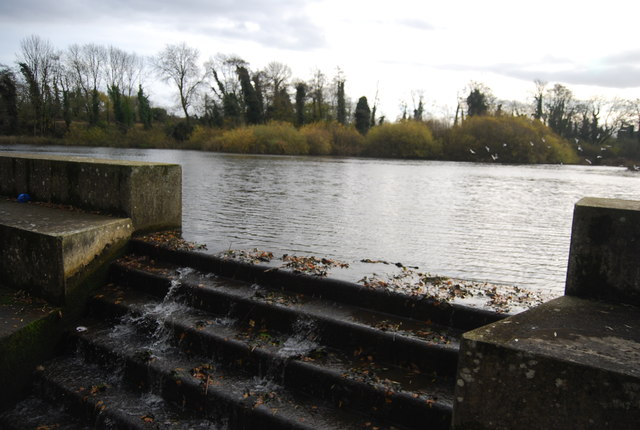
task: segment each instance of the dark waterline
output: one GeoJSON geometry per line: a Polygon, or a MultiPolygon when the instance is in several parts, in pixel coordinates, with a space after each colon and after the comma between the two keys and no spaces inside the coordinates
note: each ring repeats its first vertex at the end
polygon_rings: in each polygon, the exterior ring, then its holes
{"type": "Polygon", "coordinates": [[[186,239],[207,244],[210,253],[231,249],[259,248],[277,253],[309,254],[353,262],[365,258],[402,262],[435,274],[510,284],[561,294],[564,286],[573,207],[576,201],[585,196],[639,199],[640,176],[621,168],[586,166],[515,166],[446,162],[310,157],[235,155],[190,151],[0,145],[0,151],[43,152],[108,158],[179,163],[183,166],[183,232],[186,239]]]}

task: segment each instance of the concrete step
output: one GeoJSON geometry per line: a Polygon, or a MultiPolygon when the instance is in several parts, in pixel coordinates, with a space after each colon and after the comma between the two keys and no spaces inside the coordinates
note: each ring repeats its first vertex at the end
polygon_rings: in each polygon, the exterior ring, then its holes
{"type": "MultiPolygon", "coordinates": [[[[63,398],[67,416],[58,424],[71,426],[89,423],[93,428],[296,429],[449,429],[451,423],[456,369],[462,332],[473,324],[502,319],[499,315],[391,292],[385,292],[345,282],[300,275],[286,271],[218,259],[205,254],[158,247],[134,239],[135,252],[110,265],[109,282],[90,301],[87,314],[69,338],[69,351],[47,363],[37,372],[36,399],[53,405],[63,398]]],[[[21,425],[15,413],[10,421],[28,428],[27,416],[21,425]]]]}
{"type": "MultiPolygon", "coordinates": [[[[196,354],[192,351],[189,355],[170,343],[162,345],[154,344],[155,338],[144,330],[116,331],[111,327],[98,324],[87,326],[87,330],[79,336],[79,349],[85,368],[113,368],[104,375],[112,375],[106,384],[110,390],[112,385],[120,391],[108,400],[118,409],[124,402],[131,403],[137,398],[152,395],[162,398],[168,410],[176,404],[183,411],[188,411],[219,426],[232,429],[249,428],[280,429],[334,429],[339,428],[350,429],[363,428],[367,421],[380,428],[389,428],[364,416],[350,413],[333,407],[321,399],[315,399],[291,392],[266,376],[256,375],[241,368],[225,367],[209,357],[196,354]]],[[[176,417],[172,428],[192,428],[182,418],[176,417]]],[[[137,415],[149,413],[136,407],[137,415]]],[[[55,368],[55,375],[61,374],[60,368],[55,368]]]]}
{"type": "Polygon", "coordinates": [[[34,395],[32,395],[18,403],[15,408],[0,415],[0,428],[7,430],[32,430],[36,429],[75,430],[92,430],[91,426],[66,411],[62,405],[50,403],[34,395]]]}
{"type": "Polygon", "coordinates": [[[241,280],[267,288],[286,291],[293,294],[303,294],[310,297],[321,297],[327,300],[423,321],[427,321],[465,331],[504,319],[505,315],[488,310],[469,307],[428,298],[392,291],[370,288],[357,284],[329,278],[317,277],[257,264],[251,264],[222,258],[201,252],[196,252],[162,246],[140,239],[131,240],[131,252],[150,258],[156,265],[165,262],[182,267],[189,267],[205,273],[211,273],[225,278],[241,280]]]}
{"type": "Polygon", "coordinates": [[[189,411],[185,411],[152,392],[134,391],[122,385],[118,367],[97,365],[87,362],[77,355],[73,355],[55,359],[46,363],[41,371],[37,373],[36,393],[50,403],[63,404],[68,412],[90,424],[91,428],[106,429],[175,429],[216,430],[220,428],[217,424],[205,417],[199,416],[189,411]]]}
{"type": "Polygon", "coordinates": [[[117,218],[93,214],[67,208],[62,209],[33,203],[18,203],[0,199],[0,272],[4,286],[16,289],[23,289],[32,294],[43,297],[55,304],[64,304],[72,290],[94,269],[114,256],[128,241],[133,231],[133,225],[130,218],[117,218]]]}
{"type": "Polygon", "coordinates": [[[258,326],[243,322],[232,316],[207,313],[181,305],[179,291],[174,297],[178,304],[162,303],[144,293],[123,290],[115,286],[95,300],[93,316],[122,315],[125,320],[132,320],[150,336],[158,331],[158,313],[167,317],[162,322],[163,329],[168,330],[171,343],[187,353],[215,358],[216,367],[230,368],[251,373],[259,378],[267,378],[293,392],[329,401],[335,406],[349,409],[410,428],[417,428],[429,422],[435,428],[448,428],[452,408],[453,375],[425,369],[408,362],[398,365],[382,360],[376,349],[364,344],[346,350],[333,347],[325,334],[313,321],[303,316],[286,333],[271,329],[263,322],[258,326]]]}
{"type": "MultiPolygon", "coordinates": [[[[173,273],[161,274],[143,270],[140,261],[136,261],[136,269],[129,264],[113,264],[111,276],[119,281],[119,285],[138,288],[160,297],[167,294],[173,283],[173,294],[192,306],[212,312],[219,317],[233,318],[240,325],[258,324],[263,330],[291,331],[295,324],[302,319],[311,322],[322,335],[323,341],[327,346],[344,350],[350,353],[356,348],[361,348],[364,355],[374,355],[394,364],[404,365],[409,364],[420,369],[453,375],[456,369],[460,330],[438,325],[428,321],[420,321],[315,297],[264,288],[259,285],[213,277],[193,270],[179,276],[179,268],[175,268],[173,273]],[[406,362],[411,356],[411,363],[406,362]]],[[[118,290],[112,292],[118,300],[118,290]]]]}

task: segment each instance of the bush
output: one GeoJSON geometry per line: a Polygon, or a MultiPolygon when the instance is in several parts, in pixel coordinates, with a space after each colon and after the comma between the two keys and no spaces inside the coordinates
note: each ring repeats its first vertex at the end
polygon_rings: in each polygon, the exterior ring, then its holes
{"type": "Polygon", "coordinates": [[[455,126],[451,130],[444,148],[444,154],[447,159],[462,161],[514,163],[572,163],[577,161],[577,156],[568,143],[539,121],[520,116],[516,117],[506,116],[475,116],[467,118],[460,126],[455,126]]]}
{"type": "Polygon", "coordinates": [[[212,149],[224,152],[241,153],[250,153],[252,148],[256,147],[256,138],[250,128],[246,127],[242,127],[226,131],[222,135],[215,139],[212,149]]]}
{"type": "Polygon", "coordinates": [[[309,147],[304,136],[296,129],[291,124],[282,122],[272,122],[265,125],[245,126],[226,131],[221,135],[215,138],[208,144],[207,149],[217,151],[240,153],[269,154],[283,154],[300,155],[309,153],[309,147]]]}
{"type": "Polygon", "coordinates": [[[179,142],[183,142],[188,141],[190,137],[194,130],[193,126],[185,121],[181,121],[176,123],[167,125],[165,129],[166,135],[174,139],[179,142]]]}
{"type": "Polygon", "coordinates": [[[269,124],[263,125],[257,125],[252,127],[253,133],[255,137],[255,148],[250,152],[262,154],[282,154],[301,155],[309,153],[309,146],[304,137],[292,124],[285,122],[270,122],[269,124]]]}
{"type": "Polygon", "coordinates": [[[216,145],[218,137],[219,137],[223,134],[223,130],[219,128],[214,128],[200,125],[196,125],[189,140],[189,147],[196,149],[199,149],[213,151],[220,150],[216,145]]]}
{"type": "Polygon", "coordinates": [[[361,154],[365,146],[365,138],[356,129],[353,125],[347,126],[341,124],[337,122],[326,122],[322,124],[331,135],[332,137],[332,147],[331,154],[341,156],[353,156],[361,154]]]}
{"type": "Polygon", "coordinates": [[[309,147],[309,154],[314,155],[329,155],[332,151],[332,134],[323,124],[319,123],[307,124],[300,129],[300,133],[304,136],[309,147]]]}
{"type": "Polygon", "coordinates": [[[120,146],[122,145],[121,138],[121,134],[114,130],[110,130],[103,127],[93,126],[89,126],[85,123],[72,123],[68,131],[65,136],[65,140],[71,145],[86,146],[101,146],[105,147],[120,146]]]}
{"type": "Polygon", "coordinates": [[[439,158],[442,154],[442,144],[434,139],[430,130],[427,125],[419,121],[409,120],[405,120],[395,123],[388,123],[372,128],[367,135],[367,145],[366,154],[370,156],[396,158],[425,158],[430,159],[439,158]]]}

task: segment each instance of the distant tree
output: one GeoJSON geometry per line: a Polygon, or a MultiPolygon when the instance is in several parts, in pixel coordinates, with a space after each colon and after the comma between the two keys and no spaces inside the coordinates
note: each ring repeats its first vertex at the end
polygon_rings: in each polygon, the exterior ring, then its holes
{"type": "Polygon", "coordinates": [[[411,93],[414,108],[413,111],[413,119],[417,121],[422,121],[424,113],[424,94],[421,90],[419,91],[412,91],[412,95],[411,93]]]}
{"type": "Polygon", "coordinates": [[[364,97],[360,97],[356,106],[354,118],[355,122],[355,127],[362,135],[366,135],[370,127],[371,113],[368,103],[367,98],[363,96],[364,97]]]}
{"type": "Polygon", "coordinates": [[[204,99],[204,109],[203,122],[210,127],[224,127],[224,118],[223,113],[221,108],[215,100],[207,94],[205,94],[204,99]]]}
{"type": "Polygon", "coordinates": [[[168,45],[153,59],[153,64],[157,74],[161,78],[166,82],[171,82],[177,87],[178,91],[180,105],[185,116],[187,125],[190,124],[189,108],[195,97],[198,89],[202,82],[198,62],[199,53],[197,49],[188,47],[184,42],[176,45],[168,45]]]}
{"type": "Polygon", "coordinates": [[[74,44],[69,47],[67,51],[67,62],[75,86],[82,95],[82,104],[88,119],[89,125],[96,125],[100,118],[100,107],[101,103],[99,90],[103,73],[103,67],[106,61],[106,49],[101,46],[93,44],[78,45],[74,44]]]}
{"type": "Polygon", "coordinates": [[[139,118],[142,123],[145,130],[151,129],[152,125],[152,112],[149,100],[147,96],[143,90],[142,85],[139,85],[139,88],[137,96],[138,104],[138,114],[139,118]]]}
{"type": "Polygon", "coordinates": [[[307,85],[303,82],[298,82],[296,85],[295,108],[295,112],[296,116],[295,125],[299,127],[303,126],[306,122],[305,112],[307,85]]]}
{"type": "Polygon", "coordinates": [[[225,124],[229,127],[235,127],[241,124],[244,119],[243,117],[246,109],[240,81],[238,77],[237,71],[239,67],[247,67],[249,64],[238,56],[219,54],[205,64],[209,75],[213,77],[214,83],[211,88],[217,101],[216,106],[221,105],[225,124]]]}
{"type": "MultiPolygon", "coordinates": [[[[264,88],[265,110],[270,111],[272,107],[276,102],[277,97],[282,94],[281,90],[288,88],[292,73],[290,67],[282,63],[273,61],[267,64],[261,74],[264,78],[264,88]]],[[[272,120],[277,118],[268,118],[272,120]]]]}
{"type": "Polygon", "coordinates": [[[67,89],[62,89],[62,109],[63,119],[65,123],[66,130],[69,130],[73,117],[72,104],[71,99],[72,97],[70,91],[67,89]]]}
{"type": "Polygon", "coordinates": [[[347,121],[346,103],[345,96],[345,81],[346,80],[342,79],[337,81],[337,91],[336,95],[337,97],[337,101],[336,118],[339,123],[345,125],[347,121]]]}
{"type": "Polygon", "coordinates": [[[19,57],[19,68],[27,84],[29,102],[32,110],[31,117],[34,134],[42,135],[50,131],[53,123],[52,114],[53,110],[52,104],[55,99],[53,92],[54,85],[53,81],[56,64],[59,60],[59,56],[49,42],[36,35],[32,35],[22,40],[20,44],[21,50],[19,57]]]}
{"type": "Polygon", "coordinates": [[[260,71],[253,74],[251,78],[253,84],[257,99],[258,103],[258,109],[260,113],[261,118],[261,122],[265,122],[265,108],[264,85],[264,75],[260,71]]]}
{"type": "Polygon", "coordinates": [[[466,100],[467,104],[467,116],[478,116],[487,114],[488,110],[488,104],[486,96],[480,89],[476,88],[472,89],[469,95],[466,100]]]}
{"type": "Polygon", "coordinates": [[[19,67],[27,86],[28,96],[32,110],[32,114],[33,118],[32,122],[34,135],[41,133],[41,123],[42,101],[40,94],[40,90],[33,72],[31,68],[25,63],[18,63],[19,67]]]}
{"type": "Polygon", "coordinates": [[[573,121],[576,110],[576,104],[574,100],[572,92],[566,87],[560,84],[556,84],[555,86],[547,91],[545,107],[547,112],[547,125],[562,137],[571,137],[574,133],[573,121]]]}
{"type": "Polygon", "coordinates": [[[308,94],[311,100],[311,122],[326,120],[328,115],[328,107],[326,102],[327,80],[325,74],[321,72],[318,68],[314,73],[312,78],[309,82],[308,87],[308,94]]]}
{"type": "Polygon", "coordinates": [[[0,134],[9,135],[16,134],[18,125],[17,89],[15,77],[12,71],[7,66],[0,66],[0,134]]]}
{"type": "Polygon", "coordinates": [[[114,114],[114,119],[117,126],[121,132],[126,132],[127,128],[127,121],[125,117],[125,110],[123,105],[122,98],[118,85],[108,86],[108,95],[111,102],[114,114]]]}
{"type": "Polygon", "coordinates": [[[262,123],[264,118],[263,117],[262,106],[258,97],[258,93],[252,84],[248,70],[244,67],[238,67],[237,70],[238,78],[240,82],[246,110],[245,114],[246,122],[251,125],[262,123]]]}
{"type": "Polygon", "coordinates": [[[533,118],[544,122],[544,109],[543,111],[544,102],[543,104],[545,90],[547,83],[538,79],[534,81],[536,87],[536,91],[534,95],[534,111],[533,118]]]}
{"type": "Polygon", "coordinates": [[[276,121],[284,121],[294,123],[294,108],[287,90],[284,87],[279,89],[278,93],[276,93],[269,108],[268,115],[268,119],[276,121]]]}
{"type": "Polygon", "coordinates": [[[159,107],[152,107],[151,110],[152,118],[152,122],[155,123],[166,123],[168,122],[170,117],[166,109],[159,107]]]}

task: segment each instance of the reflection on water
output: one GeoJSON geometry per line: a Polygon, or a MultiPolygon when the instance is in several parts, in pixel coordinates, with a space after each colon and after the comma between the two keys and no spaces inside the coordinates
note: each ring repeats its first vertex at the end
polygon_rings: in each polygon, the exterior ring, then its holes
{"type": "Polygon", "coordinates": [[[352,262],[365,258],[402,262],[436,274],[514,284],[525,287],[549,289],[562,293],[566,268],[574,203],[584,196],[640,199],[640,176],[620,168],[571,166],[513,166],[444,162],[235,155],[184,151],[132,149],[0,146],[1,151],[52,152],[110,158],[180,163],[183,167],[183,230],[186,239],[206,244],[212,253],[227,249],[260,248],[278,253],[311,254],[352,262]]]}

